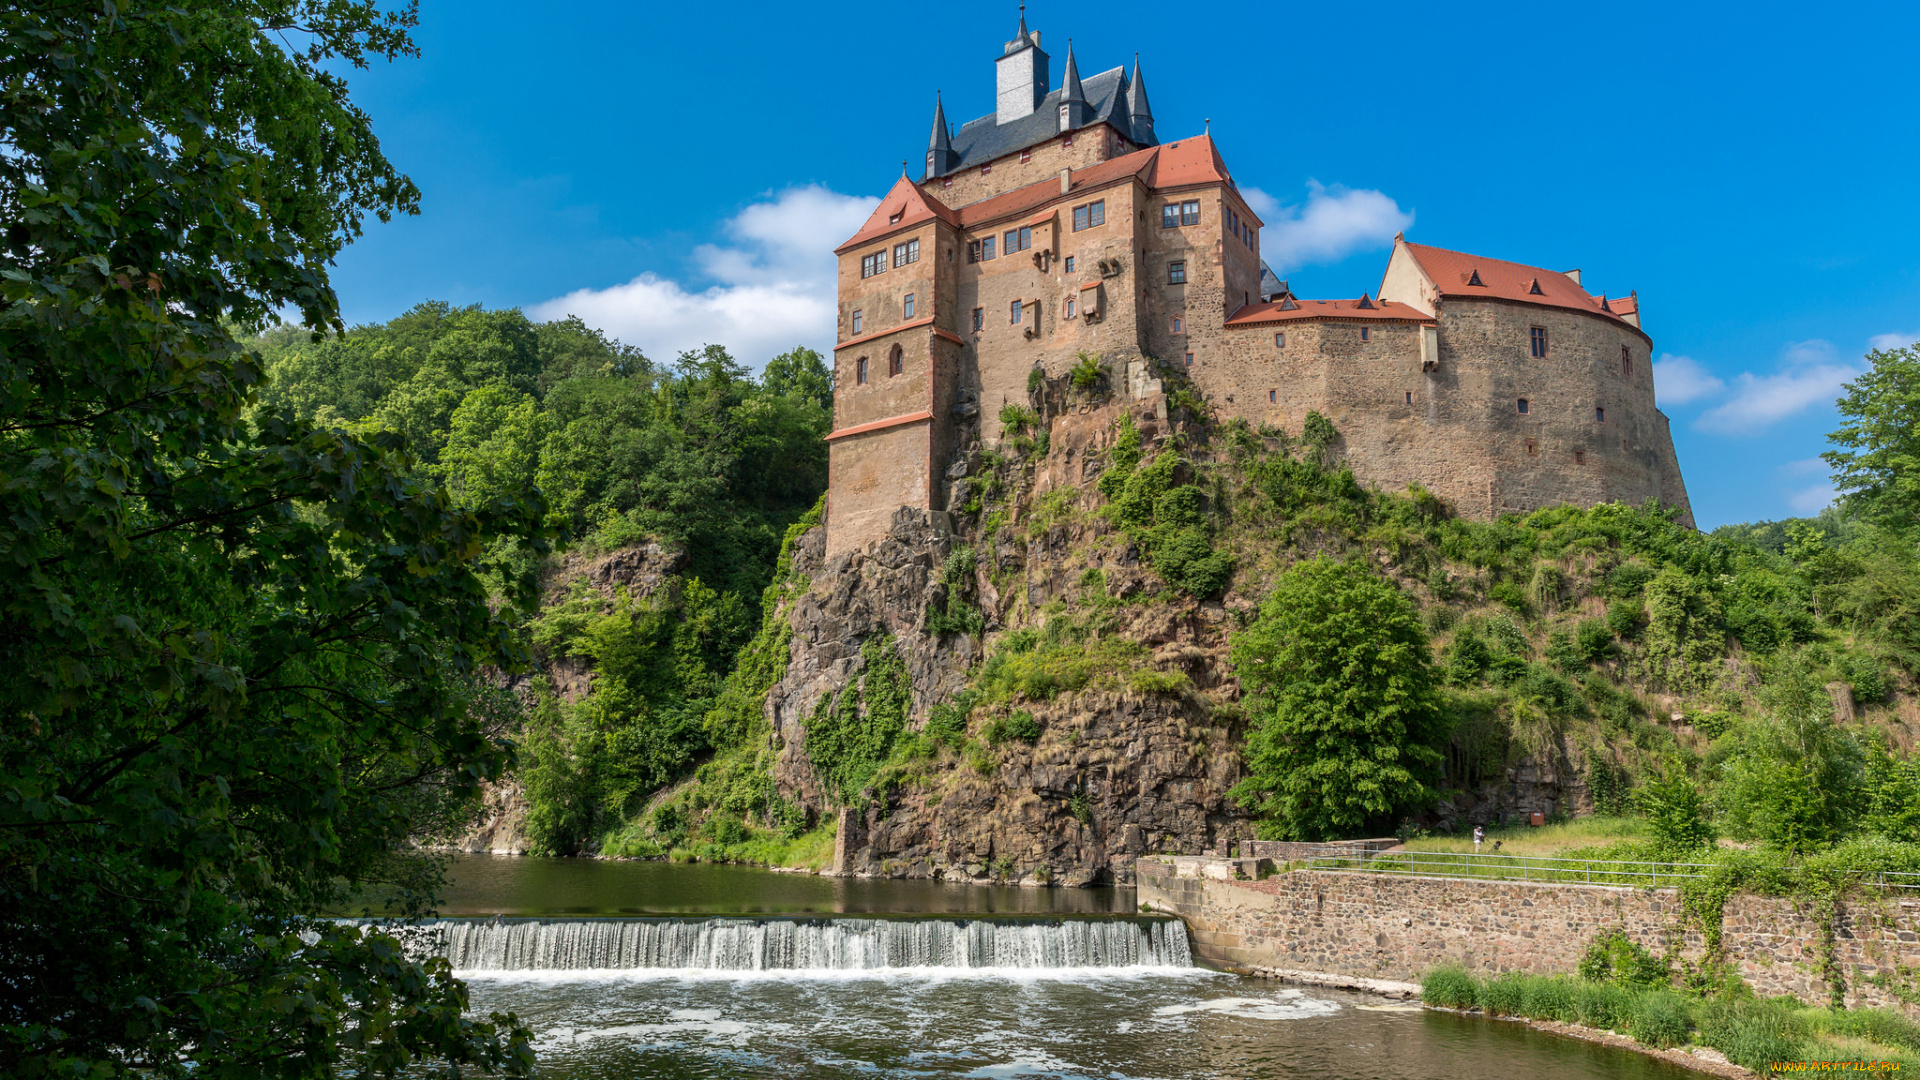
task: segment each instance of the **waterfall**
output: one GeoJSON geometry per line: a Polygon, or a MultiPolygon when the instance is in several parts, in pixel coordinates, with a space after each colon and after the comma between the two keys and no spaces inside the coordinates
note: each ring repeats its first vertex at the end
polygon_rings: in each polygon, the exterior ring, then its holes
{"type": "Polygon", "coordinates": [[[424,925],[411,948],[430,956],[446,957],[456,971],[665,969],[721,971],[923,969],[1047,969],[1193,966],[1185,926],[1170,919],[968,919],[752,918],[728,917],[701,919],[603,919],[445,920],[424,925]]]}

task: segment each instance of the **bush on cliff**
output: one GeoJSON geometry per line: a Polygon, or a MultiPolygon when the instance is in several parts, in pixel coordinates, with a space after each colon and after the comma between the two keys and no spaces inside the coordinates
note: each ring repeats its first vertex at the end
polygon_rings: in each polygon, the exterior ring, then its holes
{"type": "Polygon", "coordinates": [[[1248,778],[1233,789],[1233,797],[1262,817],[1264,834],[1293,839],[1333,839],[1390,827],[1396,815],[1431,804],[1448,734],[1436,697],[1428,641],[1409,601],[1398,589],[1357,562],[1303,561],[1282,574],[1253,624],[1236,636],[1232,657],[1256,721],[1247,741],[1248,778]]]}

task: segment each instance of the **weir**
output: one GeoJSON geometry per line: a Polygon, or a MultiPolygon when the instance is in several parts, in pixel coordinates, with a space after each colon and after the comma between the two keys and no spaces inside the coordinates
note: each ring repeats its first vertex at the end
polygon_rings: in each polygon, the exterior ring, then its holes
{"type": "Polygon", "coordinates": [[[899,969],[1051,969],[1192,967],[1186,927],[1176,919],[1084,919],[661,918],[655,919],[601,919],[447,920],[429,923],[414,933],[411,951],[446,958],[459,971],[567,970],[841,971],[899,969]]]}

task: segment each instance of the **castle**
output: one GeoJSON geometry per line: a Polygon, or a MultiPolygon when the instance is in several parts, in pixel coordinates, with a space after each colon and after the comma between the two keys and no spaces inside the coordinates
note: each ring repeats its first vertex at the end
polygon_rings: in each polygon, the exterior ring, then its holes
{"type": "Polygon", "coordinates": [[[1149,398],[1162,387],[1146,357],[1181,371],[1217,414],[1299,431],[1310,410],[1334,422],[1340,455],[1362,481],[1395,490],[1417,482],[1469,517],[1486,518],[1554,505],[1655,500],[1691,516],[1666,417],[1655,408],[1651,339],[1641,328],[1637,298],[1588,294],[1578,270],[1559,272],[1412,243],[1397,235],[1378,292],[1353,299],[1299,299],[1260,259],[1261,226],[1209,135],[1159,141],[1139,63],[1081,78],[1070,46],[1059,87],[1050,85],[1050,58],[1024,20],[996,63],[996,111],[951,131],[938,97],[923,177],[899,179],[861,229],[839,247],[834,419],[830,443],[828,554],[854,550],[885,534],[897,507],[947,510],[946,467],[969,439],[998,440],[1002,403],[1028,403],[1030,373],[1064,376],[1084,350],[1127,373],[1119,392],[1149,398]]]}

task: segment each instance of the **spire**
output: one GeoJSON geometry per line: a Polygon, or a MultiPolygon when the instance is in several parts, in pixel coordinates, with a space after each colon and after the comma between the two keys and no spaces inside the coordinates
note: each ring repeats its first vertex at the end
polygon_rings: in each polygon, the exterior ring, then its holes
{"type": "Polygon", "coordinates": [[[1084,126],[1091,121],[1091,108],[1086,99],[1078,72],[1070,38],[1069,49],[1063,81],[1059,110],[1059,130],[1063,132],[1070,131],[1084,126]]]}
{"type": "Polygon", "coordinates": [[[1024,19],[1024,14],[1025,4],[1021,3],[1019,6],[1020,13],[1018,31],[1016,40],[1023,40],[1027,38],[1028,32],[1024,19]]]}
{"type": "Polygon", "coordinates": [[[1144,85],[1138,54],[1136,52],[1135,63],[1128,85],[1126,99],[1129,124],[1132,130],[1134,142],[1143,146],[1152,145],[1157,142],[1153,130],[1153,120],[1144,85]]]}
{"type": "Polygon", "coordinates": [[[926,174],[928,179],[947,173],[953,168],[955,155],[952,148],[948,125],[945,117],[941,95],[936,91],[936,108],[927,156],[927,167],[926,174]]]}

